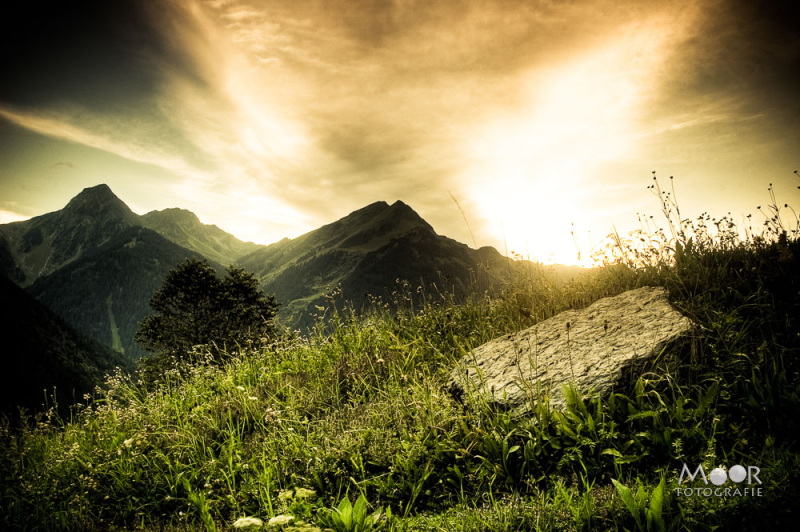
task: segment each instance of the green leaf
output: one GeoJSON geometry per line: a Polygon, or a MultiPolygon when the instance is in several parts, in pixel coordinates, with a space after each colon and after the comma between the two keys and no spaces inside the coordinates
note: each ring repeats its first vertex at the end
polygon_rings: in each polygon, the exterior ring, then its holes
{"type": "Polygon", "coordinates": [[[706,392],[695,412],[695,416],[699,416],[707,410],[708,410],[711,405],[716,397],[719,389],[719,382],[715,380],[706,392]]]}
{"type": "Polygon", "coordinates": [[[628,487],[612,478],[612,482],[624,503],[634,518],[640,531],[644,531],[645,530],[642,522],[638,506],[631,491],[628,487]]]}
{"type": "Polygon", "coordinates": [[[363,526],[367,515],[367,502],[362,493],[357,500],[352,512],[353,518],[353,522],[356,526],[358,528],[363,530],[363,526]]]}
{"type": "Polygon", "coordinates": [[[345,497],[340,503],[337,510],[341,518],[342,523],[344,530],[350,531],[353,527],[353,509],[349,497],[345,496],[345,497]]]}
{"type": "MultiPolygon", "coordinates": [[[[665,532],[665,524],[662,518],[662,512],[665,488],[665,477],[662,475],[659,485],[653,490],[650,498],[649,511],[648,516],[652,516],[652,524],[655,524],[656,529],[660,532],[665,532]]],[[[651,530],[651,523],[648,521],[648,530],[651,530]]]]}
{"type": "Polygon", "coordinates": [[[612,482],[621,498],[628,509],[631,513],[635,514],[638,509],[633,498],[631,491],[628,487],[619,482],[615,479],[612,479],[612,482]]]}

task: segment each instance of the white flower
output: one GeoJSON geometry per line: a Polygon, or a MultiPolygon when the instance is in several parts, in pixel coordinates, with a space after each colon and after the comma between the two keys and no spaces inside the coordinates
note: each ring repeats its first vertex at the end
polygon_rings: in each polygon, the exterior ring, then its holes
{"type": "Polygon", "coordinates": [[[253,517],[244,517],[236,520],[233,524],[233,528],[244,528],[256,526],[257,527],[262,527],[264,522],[260,519],[253,517]]]}
{"type": "Polygon", "coordinates": [[[272,518],[268,521],[268,526],[279,525],[285,525],[291,522],[295,517],[288,515],[279,515],[272,518]]]}
{"type": "Polygon", "coordinates": [[[294,495],[294,491],[292,490],[286,490],[279,493],[278,498],[281,500],[290,500],[292,499],[294,495]]]}
{"type": "Polygon", "coordinates": [[[125,440],[124,439],[123,445],[124,443],[125,447],[131,447],[132,443],[133,445],[134,438],[130,438],[125,440]]]}
{"type": "Polygon", "coordinates": [[[256,401],[258,398],[254,396],[248,396],[248,399],[251,400],[256,401]]]}
{"type": "Polygon", "coordinates": [[[295,497],[299,499],[303,499],[313,497],[317,494],[314,490],[303,488],[298,488],[295,492],[295,497]]]}
{"type": "Polygon", "coordinates": [[[236,389],[241,391],[245,391],[245,388],[242,386],[236,386],[236,389]]]}

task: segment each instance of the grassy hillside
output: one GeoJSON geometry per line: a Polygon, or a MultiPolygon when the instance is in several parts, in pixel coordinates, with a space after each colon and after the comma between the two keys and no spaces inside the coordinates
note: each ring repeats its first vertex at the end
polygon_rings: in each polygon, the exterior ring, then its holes
{"type": "MultiPolygon", "coordinates": [[[[328,300],[330,321],[307,338],[288,336],[275,343],[243,349],[226,366],[206,366],[201,348],[193,365],[166,373],[155,389],[142,389],[134,379],[118,376],[70,423],[42,418],[17,430],[5,426],[0,445],[0,517],[8,528],[59,530],[115,529],[228,530],[243,516],[272,520],[274,530],[352,530],[332,508],[363,497],[383,530],[731,530],[789,529],[799,488],[800,380],[798,369],[800,301],[800,242],[796,239],[797,219],[784,228],[780,217],[767,224],[761,236],[741,235],[729,220],[680,221],[664,200],[669,222],[663,231],[615,239],[605,251],[607,265],[566,285],[522,275],[497,298],[477,295],[461,306],[437,293],[397,286],[402,308],[395,316],[379,306],[360,320],[336,299],[328,300]],[[586,397],[585,390],[572,391],[566,412],[550,411],[545,396],[532,398],[534,415],[519,418],[474,395],[458,403],[443,387],[455,362],[473,346],[606,296],[644,285],[665,286],[675,305],[701,327],[693,341],[664,353],[649,371],[625,383],[609,398],[586,397]],[[682,463],[712,468],[740,464],[760,467],[762,497],[684,497],[675,493],[682,463]]],[[[366,521],[361,502],[353,519],[366,521]]]]}

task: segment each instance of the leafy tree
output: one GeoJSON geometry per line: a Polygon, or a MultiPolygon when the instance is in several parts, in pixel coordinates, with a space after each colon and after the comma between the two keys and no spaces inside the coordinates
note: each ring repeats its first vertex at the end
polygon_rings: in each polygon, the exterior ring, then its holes
{"type": "Polygon", "coordinates": [[[162,286],[150,300],[150,305],[156,314],[145,318],[139,324],[135,339],[145,349],[156,354],[156,358],[172,356],[178,359],[184,359],[195,345],[208,344],[216,346],[211,352],[219,359],[224,349],[251,340],[257,341],[261,338],[275,335],[275,326],[273,322],[278,306],[274,296],[265,294],[260,290],[258,281],[253,274],[235,266],[230,266],[225,277],[220,279],[211,265],[206,260],[188,259],[167,274],[162,286]]]}

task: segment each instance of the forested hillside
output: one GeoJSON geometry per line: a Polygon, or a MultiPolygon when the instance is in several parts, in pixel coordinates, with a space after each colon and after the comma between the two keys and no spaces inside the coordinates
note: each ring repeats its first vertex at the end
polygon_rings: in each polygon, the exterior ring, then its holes
{"type": "MultiPolygon", "coordinates": [[[[162,283],[166,272],[188,258],[202,258],[199,254],[178,246],[151,230],[141,227],[132,227],[123,231],[97,249],[78,260],[35,282],[29,289],[32,294],[59,315],[63,316],[77,329],[88,336],[125,354],[131,360],[146,354],[133,340],[138,322],[150,313],[149,300],[162,283]]],[[[218,269],[223,270],[221,265],[215,264],[218,269]]]]}
{"type": "MultiPolygon", "coordinates": [[[[46,402],[46,396],[54,393],[53,387],[61,406],[66,407],[81,399],[84,393],[92,392],[95,386],[101,383],[104,374],[119,366],[126,370],[132,369],[129,359],[78,332],[29,294],[4,277],[0,276],[0,334],[2,341],[0,356],[2,363],[2,384],[0,388],[0,412],[14,415],[17,405],[32,409],[38,409],[46,402]]],[[[52,397],[48,402],[52,407],[52,397]]]]}

